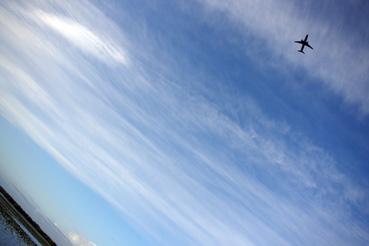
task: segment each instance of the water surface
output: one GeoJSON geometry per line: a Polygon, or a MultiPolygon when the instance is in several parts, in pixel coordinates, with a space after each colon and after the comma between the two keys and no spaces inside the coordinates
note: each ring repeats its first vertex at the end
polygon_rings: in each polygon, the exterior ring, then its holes
{"type": "Polygon", "coordinates": [[[5,212],[4,208],[3,208],[0,203],[0,245],[15,246],[35,245],[29,237],[11,217],[5,212]]]}

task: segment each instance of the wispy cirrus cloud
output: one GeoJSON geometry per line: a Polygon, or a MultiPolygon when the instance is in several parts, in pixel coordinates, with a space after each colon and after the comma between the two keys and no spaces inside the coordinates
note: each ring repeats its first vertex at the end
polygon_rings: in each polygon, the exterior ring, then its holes
{"type": "MultiPolygon", "coordinates": [[[[107,28],[115,25],[108,18],[102,18],[105,22],[99,25],[107,27],[102,38],[86,24],[92,19],[80,9],[103,16],[90,2],[77,3],[69,2],[66,9],[60,5],[57,12],[53,4],[34,7],[24,19],[18,16],[24,12],[24,7],[15,5],[10,10],[4,6],[0,11],[0,22],[4,28],[1,37],[7,50],[2,49],[0,63],[1,85],[0,111],[3,116],[25,131],[36,142],[56,159],[58,163],[94,190],[119,211],[123,217],[143,234],[163,244],[248,245],[297,245],[362,244],[369,241],[368,231],[350,215],[349,206],[361,211],[368,200],[366,188],[338,170],[339,161],[304,135],[294,133],[288,123],[276,121],[264,114],[252,98],[245,98],[248,124],[242,126],[224,114],[224,109],[214,104],[200,93],[193,94],[181,79],[181,74],[170,74],[170,64],[161,64],[145,50],[136,51],[146,55],[146,62],[132,56],[129,60],[130,66],[110,67],[102,69],[85,56],[86,51],[104,62],[120,63],[116,56],[122,48],[116,36],[124,36],[124,30],[107,28]],[[60,35],[56,37],[38,26],[31,25],[28,18],[37,19],[60,35]],[[71,52],[68,45],[77,46],[80,50],[71,52]],[[24,42],[19,33],[27,37],[28,42],[24,42]],[[67,45],[58,45],[67,39],[67,45]]],[[[77,234],[71,237],[80,240],[77,234]]]]}
{"type": "Polygon", "coordinates": [[[129,65],[129,59],[127,54],[123,50],[123,49],[113,42],[109,40],[105,40],[101,38],[91,30],[84,26],[71,19],[60,17],[40,11],[36,11],[36,12],[30,15],[37,21],[39,21],[43,24],[55,31],[61,35],[74,45],[81,49],[81,50],[98,58],[106,62],[113,60],[114,61],[125,65],[129,65]]]}

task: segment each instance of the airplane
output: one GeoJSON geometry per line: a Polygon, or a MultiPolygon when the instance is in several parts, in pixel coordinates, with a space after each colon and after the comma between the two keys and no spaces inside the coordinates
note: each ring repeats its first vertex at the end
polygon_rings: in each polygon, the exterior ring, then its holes
{"type": "Polygon", "coordinates": [[[308,37],[308,33],[305,37],[305,39],[300,41],[295,41],[295,43],[303,44],[302,45],[302,46],[300,50],[297,51],[300,52],[304,54],[305,54],[304,51],[303,52],[305,46],[309,47],[309,48],[313,49],[313,47],[309,45],[308,40],[307,42],[308,37]]]}

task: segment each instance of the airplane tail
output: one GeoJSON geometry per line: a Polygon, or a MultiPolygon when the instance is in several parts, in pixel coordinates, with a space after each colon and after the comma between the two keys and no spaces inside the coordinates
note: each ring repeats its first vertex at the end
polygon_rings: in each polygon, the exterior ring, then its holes
{"type": "Polygon", "coordinates": [[[298,50],[298,52],[302,52],[301,53],[305,54],[303,50],[298,50]]]}

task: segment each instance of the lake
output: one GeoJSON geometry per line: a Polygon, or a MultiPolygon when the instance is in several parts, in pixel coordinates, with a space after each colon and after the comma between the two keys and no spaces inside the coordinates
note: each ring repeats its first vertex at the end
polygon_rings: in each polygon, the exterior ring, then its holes
{"type": "Polygon", "coordinates": [[[6,213],[5,212],[4,208],[3,208],[0,203],[0,245],[14,246],[18,246],[35,245],[32,241],[27,235],[20,227],[19,225],[14,222],[10,216],[6,213]]]}

